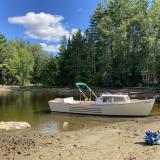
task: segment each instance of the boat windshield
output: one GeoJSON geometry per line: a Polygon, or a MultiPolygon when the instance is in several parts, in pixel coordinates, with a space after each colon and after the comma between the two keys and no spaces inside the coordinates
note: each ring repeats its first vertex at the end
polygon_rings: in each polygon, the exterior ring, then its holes
{"type": "Polygon", "coordinates": [[[124,97],[117,97],[107,96],[105,97],[104,95],[103,100],[103,102],[106,103],[119,102],[125,102],[125,101],[124,97]]]}
{"type": "Polygon", "coordinates": [[[125,102],[124,97],[114,97],[114,102],[125,102]]]}
{"type": "Polygon", "coordinates": [[[109,102],[113,102],[113,97],[103,97],[103,101],[104,103],[109,102]]]}
{"type": "Polygon", "coordinates": [[[130,100],[129,96],[127,96],[125,97],[127,101],[130,100]]]}

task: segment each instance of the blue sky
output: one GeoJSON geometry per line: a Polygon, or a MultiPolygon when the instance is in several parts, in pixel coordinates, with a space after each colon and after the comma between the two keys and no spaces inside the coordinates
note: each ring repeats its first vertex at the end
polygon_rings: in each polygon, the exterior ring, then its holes
{"type": "Polygon", "coordinates": [[[60,40],[63,34],[70,36],[75,32],[78,27],[83,31],[89,26],[89,21],[90,17],[93,13],[96,8],[98,2],[102,2],[105,0],[0,0],[1,3],[0,8],[0,32],[4,34],[8,39],[21,38],[26,39],[24,40],[29,40],[33,43],[40,43],[44,49],[44,50],[51,51],[56,53],[57,48],[60,42],[60,40]]]}

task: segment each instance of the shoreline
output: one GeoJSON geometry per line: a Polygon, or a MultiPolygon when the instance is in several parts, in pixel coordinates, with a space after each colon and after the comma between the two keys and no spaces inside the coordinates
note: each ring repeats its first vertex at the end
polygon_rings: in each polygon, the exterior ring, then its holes
{"type": "Polygon", "coordinates": [[[154,130],[160,130],[160,116],[155,117],[147,117],[134,119],[130,121],[122,122],[118,122],[101,126],[97,126],[92,128],[75,131],[70,131],[53,134],[45,134],[29,133],[25,134],[22,132],[14,132],[4,133],[0,134],[0,160],[14,159],[19,160],[21,159],[28,160],[32,159],[37,160],[41,159],[50,160],[105,160],[118,160],[116,159],[125,160],[158,160],[160,155],[159,151],[160,145],[147,146],[144,142],[145,131],[149,129],[154,130]]]}
{"type": "MultiPolygon", "coordinates": [[[[132,88],[128,88],[116,89],[98,88],[94,88],[93,91],[98,94],[105,93],[106,91],[112,93],[118,93],[127,94],[132,98],[144,99],[145,98],[154,98],[160,101],[160,89],[152,88],[138,88],[134,87],[132,88]]],[[[20,86],[12,86],[0,85],[0,92],[13,92],[11,91],[23,92],[27,91],[32,92],[49,92],[59,94],[79,94],[79,92],[77,88],[47,88],[45,87],[29,86],[24,87],[20,86]]]]}

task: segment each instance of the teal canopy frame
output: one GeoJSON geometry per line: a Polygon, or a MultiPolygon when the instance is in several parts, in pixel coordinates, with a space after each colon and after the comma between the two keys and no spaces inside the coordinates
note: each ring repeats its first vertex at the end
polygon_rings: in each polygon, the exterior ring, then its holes
{"type": "Polygon", "coordinates": [[[91,101],[91,96],[92,94],[95,98],[96,100],[97,98],[96,94],[91,90],[91,89],[88,85],[82,82],[77,82],[79,83],[75,83],[76,87],[79,89],[80,93],[80,101],[81,99],[81,93],[86,100],[86,97],[89,101],[89,99],[86,95],[82,90],[80,86],[85,86],[90,92],[90,99],[91,101]]]}

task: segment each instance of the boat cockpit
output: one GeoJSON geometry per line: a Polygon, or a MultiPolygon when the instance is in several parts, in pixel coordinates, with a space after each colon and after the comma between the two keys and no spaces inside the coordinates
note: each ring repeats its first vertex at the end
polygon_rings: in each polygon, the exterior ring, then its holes
{"type": "Polygon", "coordinates": [[[109,94],[102,94],[101,96],[96,99],[96,103],[100,104],[101,102],[101,104],[103,103],[107,104],[105,103],[126,103],[130,102],[130,99],[128,95],[123,95],[109,94]]]}

